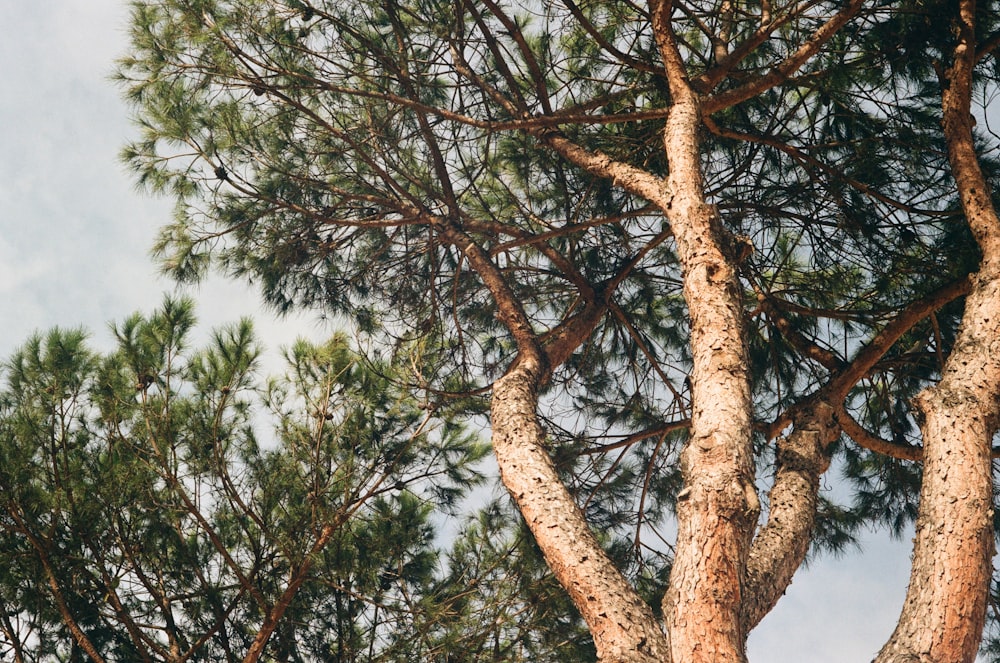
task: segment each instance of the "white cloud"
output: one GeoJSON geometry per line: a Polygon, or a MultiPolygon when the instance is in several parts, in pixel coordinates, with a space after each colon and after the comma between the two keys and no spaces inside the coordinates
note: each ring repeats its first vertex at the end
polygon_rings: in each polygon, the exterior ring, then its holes
{"type": "Polygon", "coordinates": [[[909,574],[910,540],[896,541],[883,534],[870,534],[864,538],[862,551],[849,554],[841,558],[824,557],[797,573],[793,582],[776,607],[751,634],[748,644],[749,661],[807,661],[811,663],[861,662],[871,660],[891,634],[902,606],[909,574]]]}
{"type": "MultiPolygon", "coordinates": [[[[107,340],[106,323],[139,310],[152,310],[175,285],[159,277],[147,254],[157,228],[170,220],[170,204],[138,194],[116,155],[132,130],[125,105],[110,78],[115,59],[126,51],[127,2],[110,0],[54,0],[46,3],[0,3],[0,23],[6,27],[6,38],[0,41],[0,73],[6,85],[0,100],[0,315],[0,356],[5,356],[33,331],[54,326],[87,326],[98,343],[107,340]]],[[[307,315],[279,321],[260,309],[258,296],[247,287],[216,278],[191,293],[199,302],[199,316],[205,328],[248,315],[254,318],[266,344],[275,350],[300,335],[315,337],[328,333],[307,315]]]]}

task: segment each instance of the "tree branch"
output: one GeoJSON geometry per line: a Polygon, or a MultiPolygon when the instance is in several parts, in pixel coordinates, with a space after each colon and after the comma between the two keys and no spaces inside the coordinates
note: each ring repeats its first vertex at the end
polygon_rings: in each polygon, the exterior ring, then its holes
{"type": "Polygon", "coordinates": [[[836,421],[850,438],[861,447],[880,454],[901,460],[918,461],[923,460],[923,448],[915,446],[903,445],[889,441],[871,433],[860,424],[844,407],[840,405],[835,414],[836,421]]]}
{"type": "Polygon", "coordinates": [[[800,412],[795,419],[795,428],[787,437],[778,437],[776,445],[777,472],[769,496],[770,507],[767,521],[754,538],[749,555],[745,579],[746,586],[741,611],[744,629],[749,633],[773,608],[784,593],[808,552],[815,526],[820,476],[829,468],[828,448],[837,438],[840,431],[833,415],[834,409],[830,404],[821,400],[812,400],[809,406],[800,412]]]}
{"type": "Polygon", "coordinates": [[[819,51],[822,46],[845,24],[856,15],[863,5],[863,0],[851,0],[846,6],[816,30],[810,38],[791,55],[766,74],[754,78],[739,87],[705,98],[702,104],[702,113],[707,116],[740,103],[758,95],[771,88],[783,83],[819,51]]]}

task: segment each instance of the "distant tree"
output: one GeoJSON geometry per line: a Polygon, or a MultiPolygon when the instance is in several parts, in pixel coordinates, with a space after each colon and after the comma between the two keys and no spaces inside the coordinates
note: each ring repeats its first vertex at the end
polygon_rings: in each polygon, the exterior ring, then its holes
{"type": "MultiPolygon", "coordinates": [[[[0,414],[0,648],[15,661],[386,661],[445,660],[433,653],[438,631],[454,628],[455,591],[440,599],[444,568],[435,526],[481,479],[475,468],[487,448],[457,423],[444,422],[394,385],[400,379],[398,366],[359,357],[342,334],[319,346],[299,340],[288,352],[286,374],[265,384],[258,375],[258,345],[247,320],[218,331],[203,350],[188,347],[194,318],[190,301],[169,299],[150,317],[136,315],[113,327],[118,348],[103,355],[88,349],[83,331],[57,329],[29,340],[5,365],[0,414]]],[[[507,629],[512,618],[501,610],[489,624],[467,625],[469,637],[486,638],[490,629],[507,629]]],[[[470,537],[462,554],[484,554],[498,542],[470,537]]],[[[480,569],[471,569],[467,600],[474,600],[480,569]]]]}
{"type": "Polygon", "coordinates": [[[365,331],[381,330],[398,347],[420,347],[416,385],[443,414],[480,413],[479,395],[489,390],[493,446],[500,474],[548,566],[586,622],[601,661],[743,661],[747,634],[777,602],[810,550],[843,549],[864,524],[887,524],[897,532],[917,518],[916,552],[908,604],[882,659],[973,660],[983,628],[992,540],[991,441],[998,428],[999,387],[994,233],[987,142],[970,126],[973,92],[992,88],[997,19],[992,3],[718,2],[702,8],[679,2],[355,2],[159,0],[133,3],[133,50],[120,72],[144,134],[125,154],[142,184],[177,197],[177,221],[164,229],[158,248],[165,269],[179,279],[196,279],[210,266],[259,282],[266,299],[279,307],[316,306],[350,317],[365,331]],[[821,478],[834,461],[843,467],[855,501],[845,506],[820,493],[821,478]],[[676,539],[665,539],[666,522],[676,522],[676,539]]]}

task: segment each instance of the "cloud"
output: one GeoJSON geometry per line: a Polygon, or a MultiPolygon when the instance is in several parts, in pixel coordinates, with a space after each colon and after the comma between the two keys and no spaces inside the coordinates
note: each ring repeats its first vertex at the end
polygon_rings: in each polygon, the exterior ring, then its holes
{"type": "MultiPolygon", "coordinates": [[[[170,219],[171,204],[139,194],[116,156],[129,135],[134,134],[126,106],[111,78],[115,60],[127,51],[127,3],[119,0],[58,0],[42,3],[0,3],[0,23],[7,28],[5,40],[0,40],[0,73],[6,85],[0,100],[0,314],[0,357],[6,356],[32,332],[54,326],[85,326],[93,331],[95,343],[107,342],[106,325],[111,319],[119,320],[136,310],[149,311],[160,303],[164,291],[174,291],[175,285],[159,276],[148,255],[156,230],[170,219]]],[[[260,308],[257,292],[218,277],[190,292],[199,302],[198,311],[205,328],[252,315],[272,355],[299,335],[316,338],[330,332],[309,315],[277,320],[260,308]]]]}
{"type": "Polygon", "coordinates": [[[872,533],[862,539],[863,550],[837,558],[828,557],[817,560],[797,573],[793,582],[776,607],[751,634],[748,644],[748,660],[753,661],[808,661],[812,663],[836,663],[871,660],[892,633],[902,606],[909,574],[909,537],[895,541],[884,533],[872,533]]]}

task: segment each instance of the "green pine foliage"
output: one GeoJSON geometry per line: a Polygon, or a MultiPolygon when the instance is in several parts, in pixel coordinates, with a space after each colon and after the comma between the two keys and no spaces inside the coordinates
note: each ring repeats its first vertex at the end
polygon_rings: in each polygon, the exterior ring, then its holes
{"type": "MultiPolygon", "coordinates": [[[[342,333],[319,345],[300,340],[287,352],[285,373],[266,382],[258,372],[260,349],[249,320],[216,331],[201,349],[189,347],[195,319],[191,301],[168,299],[152,315],[137,314],[112,327],[117,347],[104,355],[89,349],[84,331],[56,329],[30,338],[4,365],[0,404],[0,648],[24,661],[82,660],[77,628],[105,661],[242,660],[263,621],[298,575],[303,577],[260,660],[291,661],[432,661],[448,603],[435,600],[449,567],[434,529],[482,479],[478,468],[487,448],[474,433],[453,421],[443,421],[398,386],[401,366],[362,358],[342,333]]],[[[465,624],[464,638],[486,638],[489,629],[508,629],[518,616],[512,613],[497,622],[465,624]]],[[[486,537],[469,537],[461,554],[490,554],[486,537]]]]}
{"type": "MultiPolygon", "coordinates": [[[[620,566],[658,604],[670,563],[669,525],[680,481],[677,460],[691,408],[688,324],[680,271],[668,225],[657,210],[613,183],[575,167],[545,143],[553,135],[657,176],[667,175],[661,126],[671,101],[646,9],[637,4],[602,1],[541,3],[523,2],[224,0],[148,0],[133,3],[131,53],[120,64],[120,81],[143,133],[123,154],[141,186],[177,201],[175,220],[162,231],[155,251],[165,272],[182,281],[196,280],[210,268],[253,281],[276,308],[313,307],[346,317],[396,350],[421,357],[418,375],[407,378],[430,412],[449,422],[482,415],[488,385],[507,368],[516,351],[484,282],[446,231],[459,231],[490,258],[540,338],[579,311],[586,298],[607,296],[607,310],[587,340],[554,374],[542,398],[542,416],[561,474],[620,566]]],[[[954,2],[867,3],[814,58],[776,85],[706,118],[703,142],[704,187],[738,253],[746,304],[761,488],[774,478],[773,438],[818,394],[837,381],[905,308],[974,273],[980,257],[959,213],[940,126],[940,85],[936,71],[955,37],[946,27],[954,2]]],[[[346,459],[332,438],[314,442],[317,412],[339,385],[285,383],[268,387],[266,401],[279,416],[288,455],[267,459],[243,482],[301,475],[298,486],[270,486],[313,504],[292,513],[278,499],[262,515],[268,527],[291,530],[348,504],[358,476],[411,461],[412,446],[375,435],[420,414],[335,413],[328,429],[356,430],[369,454],[346,459]]],[[[961,296],[916,321],[848,386],[843,406],[868,432],[902,448],[920,444],[911,398],[936,378],[954,342],[963,306],[961,296]]],[[[914,521],[920,466],[879,454],[844,436],[829,449],[837,489],[821,496],[813,553],[843,552],[863,527],[884,527],[899,535],[914,521]]],[[[675,12],[674,25],[692,80],[719,64],[718,35],[752,40],[765,6],[779,27],[716,86],[722,92],[773,71],[843,2],[763,3],[691,4],[675,12]]],[[[158,380],[166,358],[132,353],[128,370],[158,380]]],[[[400,382],[390,379],[357,392],[362,401],[393,411],[378,395],[400,382]]],[[[984,40],[997,30],[997,7],[984,1],[977,10],[984,40]]],[[[996,56],[982,61],[977,94],[996,89],[996,56]]],[[[434,499],[453,505],[461,477],[446,472],[434,499]]],[[[207,464],[224,451],[213,447],[179,452],[178,461],[207,464]]],[[[241,429],[233,402],[222,419],[207,418],[203,430],[241,429]]],[[[980,131],[984,170],[996,179],[995,140],[980,131]]],[[[492,646],[506,657],[522,635],[496,632],[492,646]]],[[[155,422],[164,437],[178,436],[174,407],[155,422]]],[[[290,365],[307,372],[309,352],[295,350],[290,365]]],[[[127,407],[107,403],[126,424],[136,425],[127,407]]],[[[151,408],[163,397],[158,381],[147,390],[151,408]]],[[[333,612],[355,615],[345,603],[333,612]]]]}

